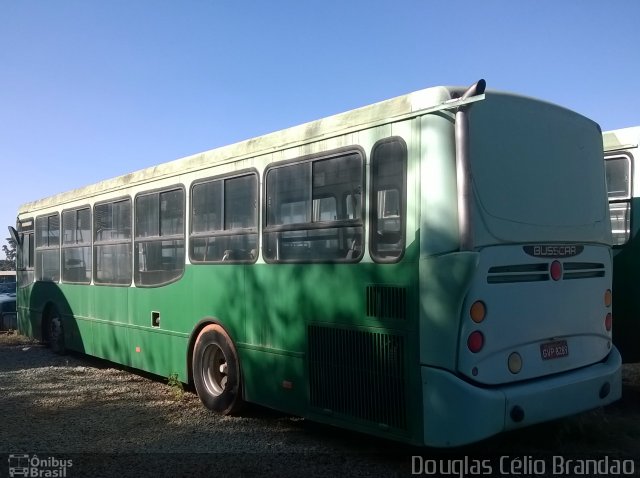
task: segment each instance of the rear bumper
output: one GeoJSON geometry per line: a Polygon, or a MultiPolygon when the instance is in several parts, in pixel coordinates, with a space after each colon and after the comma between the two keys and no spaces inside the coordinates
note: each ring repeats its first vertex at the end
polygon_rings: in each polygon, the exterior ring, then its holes
{"type": "Polygon", "coordinates": [[[571,415],[609,404],[621,397],[621,356],[614,346],[604,361],[587,367],[517,384],[486,388],[475,386],[444,370],[423,366],[422,371],[424,422],[424,440],[426,445],[439,447],[458,446],[477,441],[501,432],[571,415]]]}

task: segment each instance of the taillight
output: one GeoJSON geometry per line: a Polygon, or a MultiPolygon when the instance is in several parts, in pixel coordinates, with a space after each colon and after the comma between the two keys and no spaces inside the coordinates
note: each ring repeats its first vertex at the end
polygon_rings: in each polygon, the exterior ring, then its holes
{"type": "Polygon", "coordinates": [[[516,374],[520,372],[522,368],[522,358],[518,352],[514,352],[509,355],[508,360],[508,368],[512,374],[516,374]]]}
{"type": "Polygon", "coordinates": [[[478,300],[473,303],[470,309],[469,313],[472,320],[476,323],[480,323],[485,319],[486,313],[486,307],[483,302],[478,300]]]}
{"type": "Polygon", "coordinates": [[[612,315],[613,314],[609,313],[606,315],[605,322],[605,327],[608,332],[611,331],[612,327],[612,315]]]}
{"type": "Polygon", "coordinates": [[[484,344],[484,338],[483,334],[479,331],[474,331],[468,336],[467,345],[469,350],[473,353],[477,353],[483,348],[484,344]]]}
{"type": "Polygon", "coordinates": [[[553,261],[550,266],[550,270],[551,278],[555,281],[557,281],[561,279],[562,275],[562,266],[560,262],[558,261],[553,261]]]}

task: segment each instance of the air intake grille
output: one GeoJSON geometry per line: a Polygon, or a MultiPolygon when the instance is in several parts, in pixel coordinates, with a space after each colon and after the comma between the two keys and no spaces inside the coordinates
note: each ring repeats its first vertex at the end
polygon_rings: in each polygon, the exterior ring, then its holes
{"type": "Polygon", "coordinates": [[[564,273],[562,278],[567,280],[574,279],[605,277],[605,271],[604,264],[600,263],[572,262],[567,262],[563,264],[564,273]]]}
{"type": "Polygon", "coordinates": [[[488,271],[487,282],[491,284],[496,283],[532,282],[537,281],[545,281],[549,280],[549,265],[546,263],[535,263],[531,264],[527,264],[500,266],[491,267],[488,271]]]}
{"type": "Polygon", "coordinates": [[[404,340],[402,336],[373,332],[325,327],[311,325],[308,329],[309,352],[310,401],[312,406],[330,411],[335,414],[356,418],[391,428],[406,429],[405,390],[405,365],[404,340]]]}
{"type": "Polygon", "coordinates": [[[366,316],[384,319],[406,319],[406,288],[388,286],[372,285],[366,287],[366,316]]]}
{"type": "MultiPolygon", "coordinates": [[[[491,284],[522,282],[547,281],[550,280],[549,269],[549,264],[545,263],[538,263],[534,264],[527,264],[500,266],[495,266],[488,269],[487,282],[491,284]]],[[[562,278],[564,280],[603,277],[605,276],[605,271],[604,264],[600,263],[574,262],[562,262],[563,273],[562,278]]]]}

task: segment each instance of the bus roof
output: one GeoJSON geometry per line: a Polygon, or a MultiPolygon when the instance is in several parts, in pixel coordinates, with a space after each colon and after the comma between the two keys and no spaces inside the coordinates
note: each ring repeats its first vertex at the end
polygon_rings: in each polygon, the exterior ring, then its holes
{"type": "MultiPolygon", "coordinates": [[[[24,214],[41,209],[85,198],[92,197],[179,174],[191,172],[217,165],[258,156],[356,131],[423,114],[433,110],[448,109],[470,101],[447,101],[463,93],[466,88],[438,86],[421,90],[342,113],[254,138],[171,161],[56,195],[23,204],[19,209],[19,214],[24,214]]],[[[477,97],[470,100],[475,101],[482,98],[477,97]]]]}
{"type": "Polygon", "coordinates": [[[640,141],[640,126],[631,127],[603,132],[603,138],[604,150],[605,152],[628,149],[633,148],[637,148],[640,141]]]}

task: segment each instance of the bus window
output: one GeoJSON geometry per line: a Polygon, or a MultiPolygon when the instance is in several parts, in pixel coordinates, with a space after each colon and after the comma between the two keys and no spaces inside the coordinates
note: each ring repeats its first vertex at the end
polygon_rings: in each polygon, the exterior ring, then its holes
{"type": "Polygon", "coordinates": [[[127,199],[99,204],[94,207],[94,282],[98,284],[131,285],[131,265],[132,255],[131,232],[131,200],[127,199]]]}
{"type": "Polygon", "coordinates": [[[80,283],[90,283],[92,274],[91,241],[91,209],[88,207],[80,209],[67,211],[62,212],[62,278],[63,282],[80,283]]]}
{"type": "Polygon", "coordinates": [[[60,218],[57,213],[51,215],[36,217],[36,280],[57,282],[60,277],[60,218]]]}
{"type": "Polygon", "coordinates": [[[258,217],[257,213],[258,181],[256,173],[205,181],[192,187],[192,229],[190,243],[190,257],[192,262],[210,263],[223,262],[252,263],[257,259],[258,243],[257,225],[258,217]]]}
{"type": "Polygon", "coordinates": [[[605,158],[605,164],[607,187],[608,193],[613,241],[613,246],[619,246],[624,244],[629,240],[630,234],[630,209],[631,187],[631,162],[628,156],[624,155],[605,158]]]}
{"type": "Polygon", "coordinates": [[[144,193],[136,198],[135,213],[135,282],[136,286],[153,286],[162,285],[176,280],[182,276],[184,269],[184,189],[173,189],[168,191],[144,193]]]}
{"type": "Polygon", "coordinates": [[[362,238],[361,201],[355,199],[356,195],[362,188],[363,162],[360,152],[350,152],[330,157],[313,158],[302,162],[279,166],[266,170],[266,221],[263,243],[265,260],[277,262],[354,262],[360,260],[362,249],[362,238]],[[346,198],[342,202],[335,198],[346,198]]]}
{"type": "Polygon", "coordinates": [[[607,158],[606,163],[605,161],[608,196],[610,200],[623,199],[629,199],[630,195],[630,182],[631,166],[629,158],[626,156],[607,158]]]}
{"type": "Polygon", "coordinates": [[[405,243],[406,185],[406,167],[407,153],[406,146],[403,140],[399,138],[390,138],[379,142],[373,146],[371,172],[372,176],[371,203],[371,226],[370,230],[371,238],[371,256],[377,262],[396,262],[400,259],[404,251],[405,243]]]}

